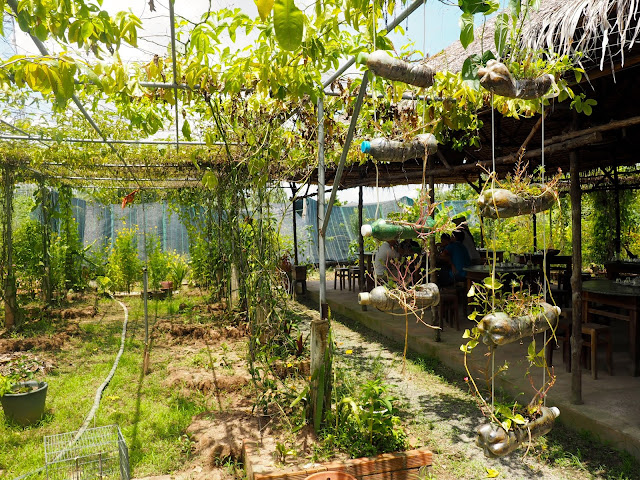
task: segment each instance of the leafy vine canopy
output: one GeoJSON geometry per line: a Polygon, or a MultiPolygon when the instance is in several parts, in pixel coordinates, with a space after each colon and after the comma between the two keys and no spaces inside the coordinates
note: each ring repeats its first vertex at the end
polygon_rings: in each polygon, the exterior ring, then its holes
{"type": "MultiPolygon", "coordinates": [[[[156,55],[144,62],[124,62],[119,52],[121,45],[136,46],[143,22],[131,12],[107,13],[101,1],[77,0],[0,0],[0,13],[14,18],[19,28],[33,36],[42,46],[40,55],[17,55],[0,61],[0,97],[8,113],[30,102],[51,104],[51,114],[47,118],[15,120],[14,124],[32,133],[59,140],[71,137],[100,139],[77,110],[68,108],[71,100],[79,102],[89,111],[108,138],[142,139],[150,136],[170,138],[178,120],[180,141],[200,140],[206,145],[181,148],[180,158],[197,168],[218,160],[242,165],[265,182],[270,175],[309,171],[315,163],[317,138],[316,99],[323,95],[323,80],[347,58],[375,48],[395,49],[378,21],[397,7],[393,0],[326,0],[313,2],[313,8],[303,8],[293,0],[257,0],[255,10],[223,9],[206,12],[198,23],[178,18],[176,24],[176,79],[181,88],[175,93],[171,86],[174,76],[170,44],[165,55],[156,55]],[[251,40],[250,46],[241,46],[236,42],[239,35],[251,40]],[[176,119],[175,110],[176,100],[180,108],[176,119]]],[[[407,85],[376,78],[371,83],[372,98],[365,100],[357,133],[363,137],[378,135],[405,137],[424,132],[433,132],[441,143],[450,142],[454,148],[478,144],[477,132],[481,125],[476,113],[486,103],[489,96],[467,77],[469,67],[460,73],[438,72],[434,86],[427,90],[413,89],[412,94],[427,94],[431,102],[402,101],[407,85]]],[[[326,149],[328,164],[338,161],[361,76],[328,86],[339,95],[325,100],[326,149]]],[[[113,151],[103,146],[90,145],[74,149],[33,143],[36,159],[86,166],[119,161],[113,151]]],[[[129,159],[149,164],[176,157],[165,148],[138,146],[119,150],[129,159]]],[[[510,115],[531,115],[539,110],[540,102],[503,99],[495,103],[501,112],[510,115]]],[[[489,14],[498,9],[494,3],[476,1],[470,6],[461,1],[463,16],[470,12],[489,14]]],[[[425,56],[408,45],[396,50],[395,54],[410,59],[425,56]]],[[[364,161],[355,144],[349,161],[364,161]]],[[[461,36],[468,28],[461,24],[461,36]]]]}

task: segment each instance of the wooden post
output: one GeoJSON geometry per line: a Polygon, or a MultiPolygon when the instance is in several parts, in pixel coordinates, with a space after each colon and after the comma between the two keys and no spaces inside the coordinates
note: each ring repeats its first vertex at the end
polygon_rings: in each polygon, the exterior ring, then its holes
{"type": "MultiPolygon", "coordinates": [[[[431,270],[430,276],[430,280],[433,284],[437,282],[436,259],[436,242],[435,235],[430,235],[429,240],[429,266],[431,270]]],[[[441,317],[438,308],[432,308],[431,310],[434,324],[441,327],[435,330],[435,342],[441,342],[441,330],[443,326],[441,317]]],[[[433,175],[428,176],[429,189],[428,194],[430,207],[435,203],[435,179],[433,175]]],[[[427,158],[429,169],[430,171],[433,164],[432,158],[427,158]]],[[[435,211],[433,211],[430,218],[435,219],[435,211]]]]}
{"type": "Polygon", "coordinates": [[[4,286],[5,320],[5,328],[13,327],[19,321],[19,312],[17,302],[17,292],[15,275],[13,267],[12,225],[13,217],[13,192],[14,186],[13,169],[12,165],[4,164],[3,180],[4,212],[3,238],[4,286]]]}
{"type": "MultiPolygon", "coordinates": [[[[363,223],[363,186],[359,186],[358,209],[358,233],[359,255],[359,268],[358,281],[359,291],[364,291],[366,286],[365,273],[364,238],[361,231],[363,223]]],[[[367,305],[362,305],[362,310],[367,311],[367,305]]]]}
{"type": "MultiPolygon", "coordinates": [[[[294,252],[294,269],[299,263],[298,251],[297,232],[297,226],[295,206],[296,196],[297,191],[295,183],[291,183],[292,197],[292,220],[293,230],[294,252]]],[[[295,284],[292,291],[295,293],[295,284]]]]}
{"type": "Polygon", "coordinates": [[[616,232],[614,242],[615,258],[620,260],[621,248],[621,223],[620,200],[620,190],[619,185],[618,168],[616,164],[614,167],[614,183],[615,205],[615,212],[616,232]]]}
{"type": "Polygon", "coordinates": [[[325,172],[324,149],[324,124],[323,99],[321,96],[318,100],[318,246],[318,256],[320,275],[319,301],[320,305],[320,318],[311,321],[310,360],[311,376],[310,386],[311,410],[314,429],[317,433],[323,423],[325,407],[330,405],[331,373],[331,364],[330,351],[328,343],[330,327],[328,316],[328,307],[326,303],[326,272],[325,249],[325,234],[323,227],[325,216],[325,172]]]}
{"type": "Polygon", "coordinates": [[[571,404],[582,404],[581,362],[582,340],[581,328],[582,324],[582,287],[581,268],[582,262],[581,239],[581,191],[576,150],[570,152],[570,188],[572,231],[572,273],[571,277],[572,303],[572,316],[571,357],[572,374],[571,385],[571,404]]]}

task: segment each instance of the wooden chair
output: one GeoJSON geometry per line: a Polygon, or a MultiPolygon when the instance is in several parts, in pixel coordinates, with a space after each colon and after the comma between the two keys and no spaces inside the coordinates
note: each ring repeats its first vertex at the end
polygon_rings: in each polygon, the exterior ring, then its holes
{"type": "Polygon", "coordinates": [[[345,288],[345,284],[348,284],[349,267],[335,266],[334,286],[334,290],[337,289],[338,279],[340,286],[340,290],[344,290],[342,289],[345,288]]]}
{"type": "Polygon", "coordinates": [[[458,296],[455,290],[451,291],[441,290],[440,294],[439,311],[443,326],[445,322],[451,327],[455,327],[458,332],[460,330],[460,326],[458,310],[458,296]]]}

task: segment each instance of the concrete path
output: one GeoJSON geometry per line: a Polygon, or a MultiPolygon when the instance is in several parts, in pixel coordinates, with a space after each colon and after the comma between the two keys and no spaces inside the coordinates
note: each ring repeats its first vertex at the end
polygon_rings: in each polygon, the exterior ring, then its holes
{"type": "MultiPolygon", "coordinates": [[[[589,371],[582,371],[582,394],[584,405],[570,404],[571,375],[562,363],[562,349],[554,351],[555,372],[557,379],[547,398],[547,406],[556,406],[562,411],[558,421],[579,431],[587,430],[600,439],[627,451],[640,460],[640,377],[631,377],[631,361],[627,350],[623,344],[613,355],[613,377],[606,372],[604,356],[599,357],[598,380],[593,380],[589,371]]],[[[435,357],[449,367],[459,371],[461,376],[466,376],[460,345],[464,343],[462,333],[465,328],[471,328],[475,323],[461,317],[461,331],[445,326],[440,342],[435,342],[435,331],[409,316],[408,325],[404,315],[391,315],[370,307],[365,313],[357,302],[357,292],[333,289],[333,281],[327,281],[327,301],[332,312],[344,315],[391,339],[403,343],[406,335],[408,348],[414,352],[435,357]]],[[[496,368],[508,361],[509,367],[499,378],[497,385],[526,402],[533,396],[533,390],[525,373],[528,365],[525,344],[514,343],[496,349],[496,368]]],[[[487,360],[483,355],[487,350],[479,345],[471,355],[476,371],[487,367],[487,360]]],[[[308,281],[308,296],[317,301],[319,293],[319,281],[308,281]]]]}

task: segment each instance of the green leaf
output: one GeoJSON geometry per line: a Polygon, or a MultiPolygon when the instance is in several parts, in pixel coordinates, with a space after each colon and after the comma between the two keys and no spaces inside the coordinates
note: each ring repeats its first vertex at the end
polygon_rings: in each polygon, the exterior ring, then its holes
{"type": "Polygon", "coordinates": [[[218,184],[218,179],[216,175],[211,171],[206,171],[202,178],[202,182],[205,187],[212,190],[216,188],[218,184]]]}
{"type": "Polygon", "coordinates": [[[254,0],[257,6],[258,12],[260,16],[262,21],[265,21],[269,16],[273,8],[274,4],[274,0],[254,0]]]}
{"type": "Polygon", "coordinates": [[[507,38],[509,30],[509,14],[503,13],[496,17],[495,26],[494,37],[494,41],[498,55],[499,56],[503,56],[505,48],[507,44],[507,38]]]}
{"type": "Polygon", "coordinates": [[[486,466],[487,478],[495,478],[499,476],[500,472],[494,469],[492,469],[486,466]]]}
{"type": "Polygon", "coordinates": [[[512,13],[513,17],[517,18],[520,16],[521,8],[521,0],[509,0],[509,7],[512,13]]]}
{"type": "Polygon", "coordinates": [[[467,293],[467,297],[470,298],[475,296],[475,287],[473,284],[467,293]]]}
{"type": "Polygon", "coordinates": [[[191,130],[190,125],[188,121],[184,121],[181,130],[185,138],[189,141],[191,140],[191,130]]]}
{"type": "Polygon", "coordinates": [[[492,290],[497,290],[499,289],[504,285],[497,280],[497,279],[490,277],[486,277],[483,282],[486,287],[492,290]]]}
{"type": "Polygon", "coordinates": [[[474,38],[473,27],[474,29],[473,18],[473,14],[469,13],[463,13],[460,18],[459,22],[460,30],[460,41],[465,50],[471,42],[472,42],[474,38]]]}
{"type": "Polygon", "coordinates": [[[462,337],[463,339],[470,338],[471,338],[471,333],[469,329],[465,329],[465,330],[462,337]]]}
{"type": "Polygon", "coordinates": [[[304,15],[295,5],[293,0],[276,0],[274,6],[274,24],[276,39],[281,48],[288,51],[294,51],[299,47],[302,41],[304,26],[304,15]]]}

